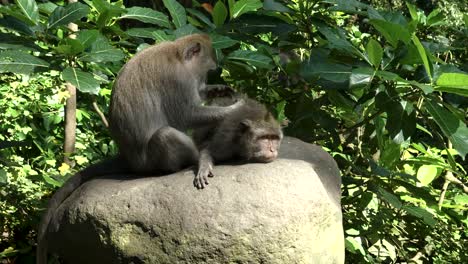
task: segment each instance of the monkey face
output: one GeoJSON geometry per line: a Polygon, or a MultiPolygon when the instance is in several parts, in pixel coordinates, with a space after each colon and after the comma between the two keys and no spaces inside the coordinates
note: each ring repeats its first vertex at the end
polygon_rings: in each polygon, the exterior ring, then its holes
{"type": "Polygon", "coordinates": [[[255,162],[266,163],[274,161],[278,157],[278,153],[282,137],[282,132],[280,128],[272,125],[271,123],[259,121],[245,120],[241,122],[241,132],[243,133],[240,144],[243,151],[241,151],[244,155],[245,159],[250,162],[255,162]]]}

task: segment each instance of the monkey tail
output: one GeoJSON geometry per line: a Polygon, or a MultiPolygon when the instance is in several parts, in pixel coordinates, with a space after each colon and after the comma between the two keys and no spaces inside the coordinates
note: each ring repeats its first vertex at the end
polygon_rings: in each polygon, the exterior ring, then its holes
{"type": "Polygon", "coordinates": [[[84,182],[94,177],[122,173],[127,173],[131,171],[127,163],[123,158],[119,156],[98,163],[90,166],[77,173],[67,180],[61,188],[57,190],[48,202],[47,209],[41,220],[38,231],[36,255],[36,264],[47,264],[48,243],[47,238],[47,233],[49,226],[51,220],[58,208],[63,202],[67,198],[84,182]]]}

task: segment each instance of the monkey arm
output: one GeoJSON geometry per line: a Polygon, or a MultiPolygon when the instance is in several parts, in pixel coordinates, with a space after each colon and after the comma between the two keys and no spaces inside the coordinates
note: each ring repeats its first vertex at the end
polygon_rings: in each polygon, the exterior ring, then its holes
{"type": "Polygon", "coordinates": [[[213,159],[208,149],[206,148],[200,151],[199,161],[197,174],[196,175],[194,179],[194,186],[199,189],[204,189],[205,185],[209,184],[208,179],[208,177],[212,177],[214,176],[212,172],[214,164],[213,163],[213,159]]]}
{"type": "Polygon", "coordinates": [[[193,106],[190,117],[187,121],[189,122],[189,127],[198,127],[208,125],[212,125],[222,120],[227,116],[235,112],[245,104],[245,100],[242,99],[231,105],[227,106],[207,106],[197,105],[193,106]]]}

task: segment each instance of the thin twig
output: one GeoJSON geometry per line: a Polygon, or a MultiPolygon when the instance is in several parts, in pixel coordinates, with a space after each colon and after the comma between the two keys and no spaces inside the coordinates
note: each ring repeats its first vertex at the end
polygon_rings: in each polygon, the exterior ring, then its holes
{"type": "Polygon", "coordinates": [[[93,98],[93,102],[92,104],[94,108],[94,109],[100,117],[105,127],[108,128],[109,126],[109,124],[105,116],[101,110],[100,109],[97,103],[95,98],[93,98]]]}

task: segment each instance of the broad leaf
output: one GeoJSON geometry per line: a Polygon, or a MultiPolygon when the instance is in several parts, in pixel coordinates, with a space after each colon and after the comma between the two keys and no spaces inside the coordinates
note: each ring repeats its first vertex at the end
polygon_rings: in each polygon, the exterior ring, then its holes
{"type": "Polygon", "coordinates": [[[48,28],[52,28],[63,25],[67,25],[69,23],[74,22],[86,16],[90,11],[89,6],[77,2],[75,3],[68,4],[64,7],[58,6],[50,16],[48,20],[48,28]]]}
{"type": "Polygon", "coordinates": [[[439,86],[450,87],[464,89],[468,90],[468,74],[464,73],[442,73],[437,80],[436,83],[439,86]]]}
{"type": "Polygon", "coordinates": [[[263,9],[271,11],[276,11],[281,12],[290,13],[293,11],[281,3],[277,2],[276,2],[273,0],[265,0],[263,4],[263,9]]]}
{"type": "Polygon", "coordinates": [[[39,18],[38,6],[37,5],[35,1],[36,0],[16,0],[17,5],[26,17],[33,25],[37,25],[39,18]]]}
{"type": "Polygon", "coordinates": [[[36,71],[46,71],[49,67],[49,63],[30,54],[23,52],[15,50],[9,50],[0,52],[0,72],[10,72],[24,74],[30,74],[36,71]]]}
{"type": "Polygon", "coordinates": [[[344,53],[349,54],[353,54],[363,59],[367,58],[355,47],[347,40],[345,32],[343,30],[335,28],[331,28],[323,24],[318,26],[318,29],[320,33],[324,35],[328,42],[328,44],[332,49],[336,49],[343,52],[344,53]]]}
{"type": "Polygon", "coordinates": [[[153,39],[154,37],[153,32],[157,31],[159,29],[155,28],[131,28],[128,30],[124,32],[133,37],[146,38],[148,38],[153,39]]]}
{"type": "Polygon", "coordinates": [[[241,17],[237,19],[230,21],[223,26],[223,29],[241,32],[244,34],[252,34],[271,33],[275,35],[286,35],[291,32],[297,29],[294,25],[288,24],[278,18],[270,16],[257,14],[246,14],[241,17]]]}
{"type": "Polygon", "coordinates": [[[453,145],[453,148],[457,150],[463,160],[468,152],[468,129],[464,121],[457,118],[457,116],[452,113],[432,100],[427,100],[426,108],[445,135],[450,141],[453,145]]]}
{"type": "Polygon", "coordinates": [[[95,42],[93,42],[91,46],[90,51],[85,53],[80,59],[83,61],[98,62],[113,62],[122,60],[125,56],[122,50],[113,47],[107,40],[104,36],[99,35],[95,42]]]}
{"type": "Polygon", "coordinates": [[[230,47],[240,42],[236,41],[238,40],[234,40],[226,36],[215,34],[211,35],[210,35],[212,42],[213,48],[218,49],[222,49],[230,47]]]}
{"type": "Polygon", "coordinates": [[[394,48],[396,48],[398,44],[398,41],[401,41],[406,44],[411,40],[411,36],[409,32],[406,28],[401,25],[382,20],[371,19],[369,22],[377,29],[394,48]]]}
{"type": "Polygon", "coordinates": [[[166,15],[160,12],[153,10],[149,8],[137,7],[133,7],[126,9],[127,11],[128,12],[119,17],[119,19],[132,19],[147,23],[158,25],[167,28],[171,28],[171,25],[166,15]]]}
{"type": "Polygon", "coordinates": [[[423,220],[423,222],[430,226],[434,226],[437,222],[434,218],[432,214],[425,209],[421,207],[413,206],[406,206],[406,205],[402,207],[402,209],[411,215],[412,215],[423,220]]]}
{"type": "Polygon", "coordinates": [[[89,47],[95,42],[100,35],[99,31],[97,30],[88,30],[84,29],[86,30],[80,30],[77,37],[77,40],[79,40],[85,49],[89,47]]]}
{"type": "Polygon", "coordinates": [[[428,77],[429,75],[429,78],[432,84],[432,76],[431,69],[427,55],[425,49],[415,34],[412,37],[412,40],[417,49],[422,61],[427,74],[428,77]]]}
{"type": "Polygon", "coordinates": [[[427,186],[439,175],[440,171],[437,166],[433,165],[423,165],[421,166],[420,166],[417,172],[417,178],[421,184],[423,186],[427,186]]]}
{"type": "Polygon", "coordinates": [[[177,29],[187,24],[187,20],[185,8],[179,3],[175,0],[163,0],[164,6],[168,9],[170,14],[171,14],[172,20],[177,29]]]}
{"type": "Polygon", "coordinates": [[[255,11],[262,7],[263,5],[261,1],[259,0],[242,0],[235,2],[235,3],[232,10],[232,18],[236,18],[240,16],[245,13],[255,11]]]}
{"type": "Polygon", "coordinates": [[[152,32],[153,38],[154,39],[158,42],[167,41],[171,41],[175,39],[174,35],[168,35],[165,31],[161,30],[157,30],[157,31],[152,32]]]}
{"type": "Polygon", "coordinates": [[[76,39],[66,38],[65,37],[55,49],[57,52],[67,56],[73,56],[78,54],[84,51],[84,47],[80,41],[76,39]]]}
{"type": "Polygon", "coordinates": [[[90,73],[84,72],[77,68],[69,67],[67,67],[62,73],[62,78],[66,81],[74,85],[78,90],[82,92],[94,94],[98,94],[99,90],[99,84],[97,80],[92,77],[94,76],[90,73]]]}
{"type": "Polygon", "coordinates": [[[200,33],[201,31],[190,24],[185,24],[185,25],[175,30],[174,33],[175,37],[178,38],[196,33],[200,33]]]}
{"type": "Polygon", "coordinates": [[[260,68],[270,69],[273,68],[272,62],[271,58],[257,52],[248,50],[237,50],[229,54],[227,58],[231,60],[243,61],[253,66],[260,68]]]}
{"type": "Polygon", "coordinates": [[[350,82],[349,84],[350,88],[359,88],[367,86],[371,82],[374,75],[374,70],[371,68],[364,68],[360,67],[360,68],[353,69],[350,78],[350,82]]]}
{"type": "Polygon", "coordinates": [[[33,30],[32,30],[30,26],[21,20],[15,17],[6,15],[3,15],[3,18],[0,18],[0,26],[14,30],[25,35],[34,36],[35,34],[33,30]]]}
{"type": "Polygon", "coordinates": [[[228,15],[228,11],[226,7],[222,1],[220,0],[215,4],[212,14],[214,24],[218,27],[222,26],[228,15]]]}
{"type": "Polygon", "coordinates": [[[371,38],[366,47],[367,56],[370,62],[375,68],[379,68],[383,55],[383,51],[381,46],[380,45],[376,40],[372,39],[371,38]]]}
{"type": "Polygon", "coordinates": [[[187,11],[189,13],[197,18],[203,22],[211,28],[215,28],[215,26],[207,16],[201,12],[195,9],[192,9],[188,8],[187,11]]]}

